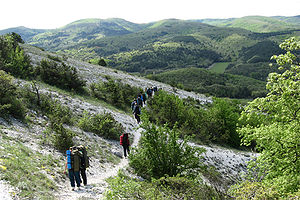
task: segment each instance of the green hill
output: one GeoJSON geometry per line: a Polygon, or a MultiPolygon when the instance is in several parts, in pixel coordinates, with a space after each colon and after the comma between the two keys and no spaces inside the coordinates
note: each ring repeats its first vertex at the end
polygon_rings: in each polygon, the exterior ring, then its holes
{"type": "Polygon", "coordinates": [[[135,24],[122,19],[116,19],[108,19],[104,20],[100,19],[85,19],[76,21],[65,26],[61,28],[45,32],[41,34],[36,35],[28,40],[26,41],[30,44],[44,48],[48,50],[55,51],[59,50],[63,48],[87,41],[109,36],[119,36],[129,34],[137,31],[143,28],[144,25],[135,24]]]}
{"type": "Polygon", "coordinates": [[[13,32],[17,33],[21,35],[23,40],[26,41],[30,40],[30,39],[36,35],[49,31],[50,30],[42,29],[32,29],[21,26],[20,27],[16,27],[3,30],[0,30],[0,35],[2,35],[13,32]]]}
{"type": "Polygon", "coordinates": [[[295,16],[296,17],[275,17],[253,16],[247,16],[245,17],[240,18],[218,19],[210,19],[198,20],[201,21],[201,22],[217,26],[226,27],[242,28],[250,31],[263,33],[264,32],[271,32],[287,30],[291,30],[296,28],[299,29],[300,27],[300,21],[299,17],[295,16]]]}
{"type": "Polygon", "coordinates": [[[186,90],[194,91],[200,93],[207,94],[219,97],[242,98],[252,98],[266,94],[265,87],[265,82],[243,76],[229,74],[225,74],[215,73],[205,69],[193,68],[186,68],[184,69],[175,70],[154,75],[149,75],[146,77],[154,80],[167,83],[176,87],[182,88],[186,90]]]}

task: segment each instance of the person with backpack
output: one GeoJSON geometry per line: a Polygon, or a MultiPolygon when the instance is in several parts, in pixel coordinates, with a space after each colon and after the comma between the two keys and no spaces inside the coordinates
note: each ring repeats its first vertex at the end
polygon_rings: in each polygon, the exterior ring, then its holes
{"type": "Polygon", "coordinates": [[[71,146],[70,149],[66,151],[67,156],[66,157],[66,163],[65,167],[64,174],[66,173],[66,169],[68,169],[68,174],[70,181],[72,189],[73,192],[75,189],[75,180],[76,182],[77,187],[80,191],[80,177],[79,173],[80,167],[80,158],[78,150],[74,149],[71,146]]]}
{"type": "Polygon", "coordinates": [[[135,103],[137,102],[136,98],[131,104],[131,106],[132,112],[134,109],[135,103]]]}
{"type": "Polygon", "coordinates": [[[141,94],[139,94],[137,98],[137,104],[141,107],[143,107],[143,102],[141,94]]]}
{"type": "Polygon", "coordinates": [[[145,91],[144,93],[143,91],[142,96],[144,106],[146,103],[147,96],[145,91]]]}
{"type": "Polygon", "coordinates": [[[129,155],[130,150],[129,149],[129,144],[130,146],[129,140],[128,133],[123,133],[120,137],[120,145],[123,146],[124,154],[125,159],[127,156],[127,152],[129,155]]]}
{"type": "Polygon", "coordinates": [[[81,162],[80,169],[80,174],[83,180],[83,183],[85,187],[87,184],[86,167],[87,169],[89,166],[89,157],[87,155],[86,147],[82,145],[81,145],[77,147],[79,148],[77,149],[81,152],[80,156],[81,154],[80,160],[81,158],[80,162],[81,160],[80,164],[81,162]]]}
{"type": "Polygon", "coordinates": [[[140,119],[141,109],[137,102],[136,102],[134,106],[133,115],[134,113],[135,119],[136,119],[138,124],[140,123],[140,119]]]}

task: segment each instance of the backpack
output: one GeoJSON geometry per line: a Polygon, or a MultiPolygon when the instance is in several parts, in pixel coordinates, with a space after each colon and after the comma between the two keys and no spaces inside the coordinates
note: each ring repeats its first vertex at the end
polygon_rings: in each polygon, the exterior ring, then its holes
{"type": "Polygon", "coordinates": [[[71,151],[69,150],[66,151],[67,157],[67,167],[68,169],[72,169],[72,164],[71,151]]]}
{"type": "Polygon", "coordinates": [[[125,133],[121,135],[120,138],[120,145],[129,145],[129,144],[128,133],[126,138],[125,133]]]}
{"type": "Polygon", "coordinates": [[[143,105],[142,98],[139,96],[137,99],[137,104],[141,106],[143,105]]]}
{"type": "Polygon", "coordinates": [[[81,153],[81,166],[84,168],[88,168],[89,166],[89,156],[87,155],[87,151],[85,147],[86,146],[81,145],[77,147],[79,148],[78,149],[81,153]]]}
{"type": "Polygon", "coordinates": [[[134,112],[132,113],[137,114],[141,114],[141,110],[139,105],[136,105],[134,109],[134,112]]]}
{"type": "Polygon", "coordinates": [[[78,171],[80,170],[81,162],[81,158],[82,154],[78,149],[73,147],[73,150],[71,152],[71,156],[70,154],[71,160],[71,164],[72,168],[74,171],[78,171]]]}
{"type": "Polygon", "coordinates": [[[131,104],[131,109],[134,110],[134,105],[135,107],[136,100],[134,100],[131,104]]]}

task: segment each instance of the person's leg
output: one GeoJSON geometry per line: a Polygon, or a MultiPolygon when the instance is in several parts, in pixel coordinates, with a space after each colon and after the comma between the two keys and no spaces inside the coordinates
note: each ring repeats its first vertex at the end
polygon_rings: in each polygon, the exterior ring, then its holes
{"type": "Polygon", "coordinates": [[[83,167],[80,171],[82,179],[83,179],[83,184],[86,185],[87,185],[87,180],[86,173],[86,169],[84,168],[83,167]]]}
{"type": "Polygon", "coordinates": [[[80,187],[80,176],[79,171],[74,171],[74,174],[77,187],[80,187]]]}
{"type": "Polygon", "coordinates": [[[128,144],[126,149],[127,151],[128,156],[130,152],[129,146],[128,144]]]}
{"type": "Polygon", "coordinates": [[[74,174],[74,172],[72,169],[68,169],[69,179],[70,179],[71,187],[73,187],[74,189],[75,185],[74,174]]]}
{"type": "Polygon", "coordinates": [[[124,157],[126,157],[127,156],[126,151],[126,145],[123,145],[124,157]]]}
{"type": "Polygon", "coordinates": [[[137,114],[137,122],[140,123],[140,116],[141,115],[137,114]]]}

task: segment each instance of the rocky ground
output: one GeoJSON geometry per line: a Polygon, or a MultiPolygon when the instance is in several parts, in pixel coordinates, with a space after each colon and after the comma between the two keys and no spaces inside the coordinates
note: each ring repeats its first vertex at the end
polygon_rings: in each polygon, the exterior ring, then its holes
{"type": "MultiPolygon", "coordinates": [[[[71,191],[70,183],[66,177],[62,178],[56,183],[60,191],[54,196],[58,199],[101,199],[107,186],[105,179],[111,176],[116,176],[119,169],[125,169],[128,165],[128,160],[122,158],[122,149],[117,141],[111,141],[102,139],[91,133],[85,132],[75,127],[68,127],[82,136],[75,139],[82,142],[88,141],[90,146],[97,144],[111,152],[115,155],[120,158],[120,162],[116,163],[104,162],[100,162],[99,158],[91,158],[91,166],[87,171],[88,181],[88,185],[79,190],[71,191]]],[[[105,80],[105,76],[107,75],[120,80],[128,84],[144,88],[154,86],[173,93],[183,98],[191,97],[204,103],[211,102],[211,98],[191,92],[184,91],[179,89],[175,91],[171,86],[161,83],[149,80],[111,69],[82,62],[71,59],[67,59],[65,62],[70,65],[77,67],[81,75],[88,83],[97,82],[100,80],[105,80]]],[[[246,170],[246,163],[256,155],[249,152],[242,152],[214,146],[201,146],[208,151],[202,155],[204,163],[214,166],[217,171],[221,173],[223,177],[228,179],[229,181],[233,181],[239,178],[240,173],[246,170]]],[[[48,88],[40,86],[40,91],[51,93],[52,97],[58,100],[65,105],[69,106],[74,113],[81,113],[84,111],[91,113],[97,113],[110,112],[118,122],[122,124],[129,133],[134,139],[134,145],[136,145],[139,139],[142,130],[138,128],[138,125],[132,116],[111,108],[91,102],[87,102],[80,98],[62,94],[56,91],[52,91],[48,88]]],[[[12,137],[21,137],[26,146],[30,147],[34,151],[40,151],[40,137],[39,137],[45,128],[45,118],[36,116],[34,124],[29,127],[16,120],[12,120],[11,125],[0,119],[0,131],[12,137]]],[[[44,58],[46,58],[48,53],[36,48],[25,46],[26,52],[31,56],[33,64],[38,64],[44,58]]],[[[18,199],[14,196],[16,189],[11,187],[7,182],[0,181],[0,199],[18,199]]],[[[44,154],[54,154],[57,159],[64,163],[64,155],[48,147],[41,151],[44,154]]],[[[225,188],[224,184],[220,184],[220,189],[225,188]]]]}

